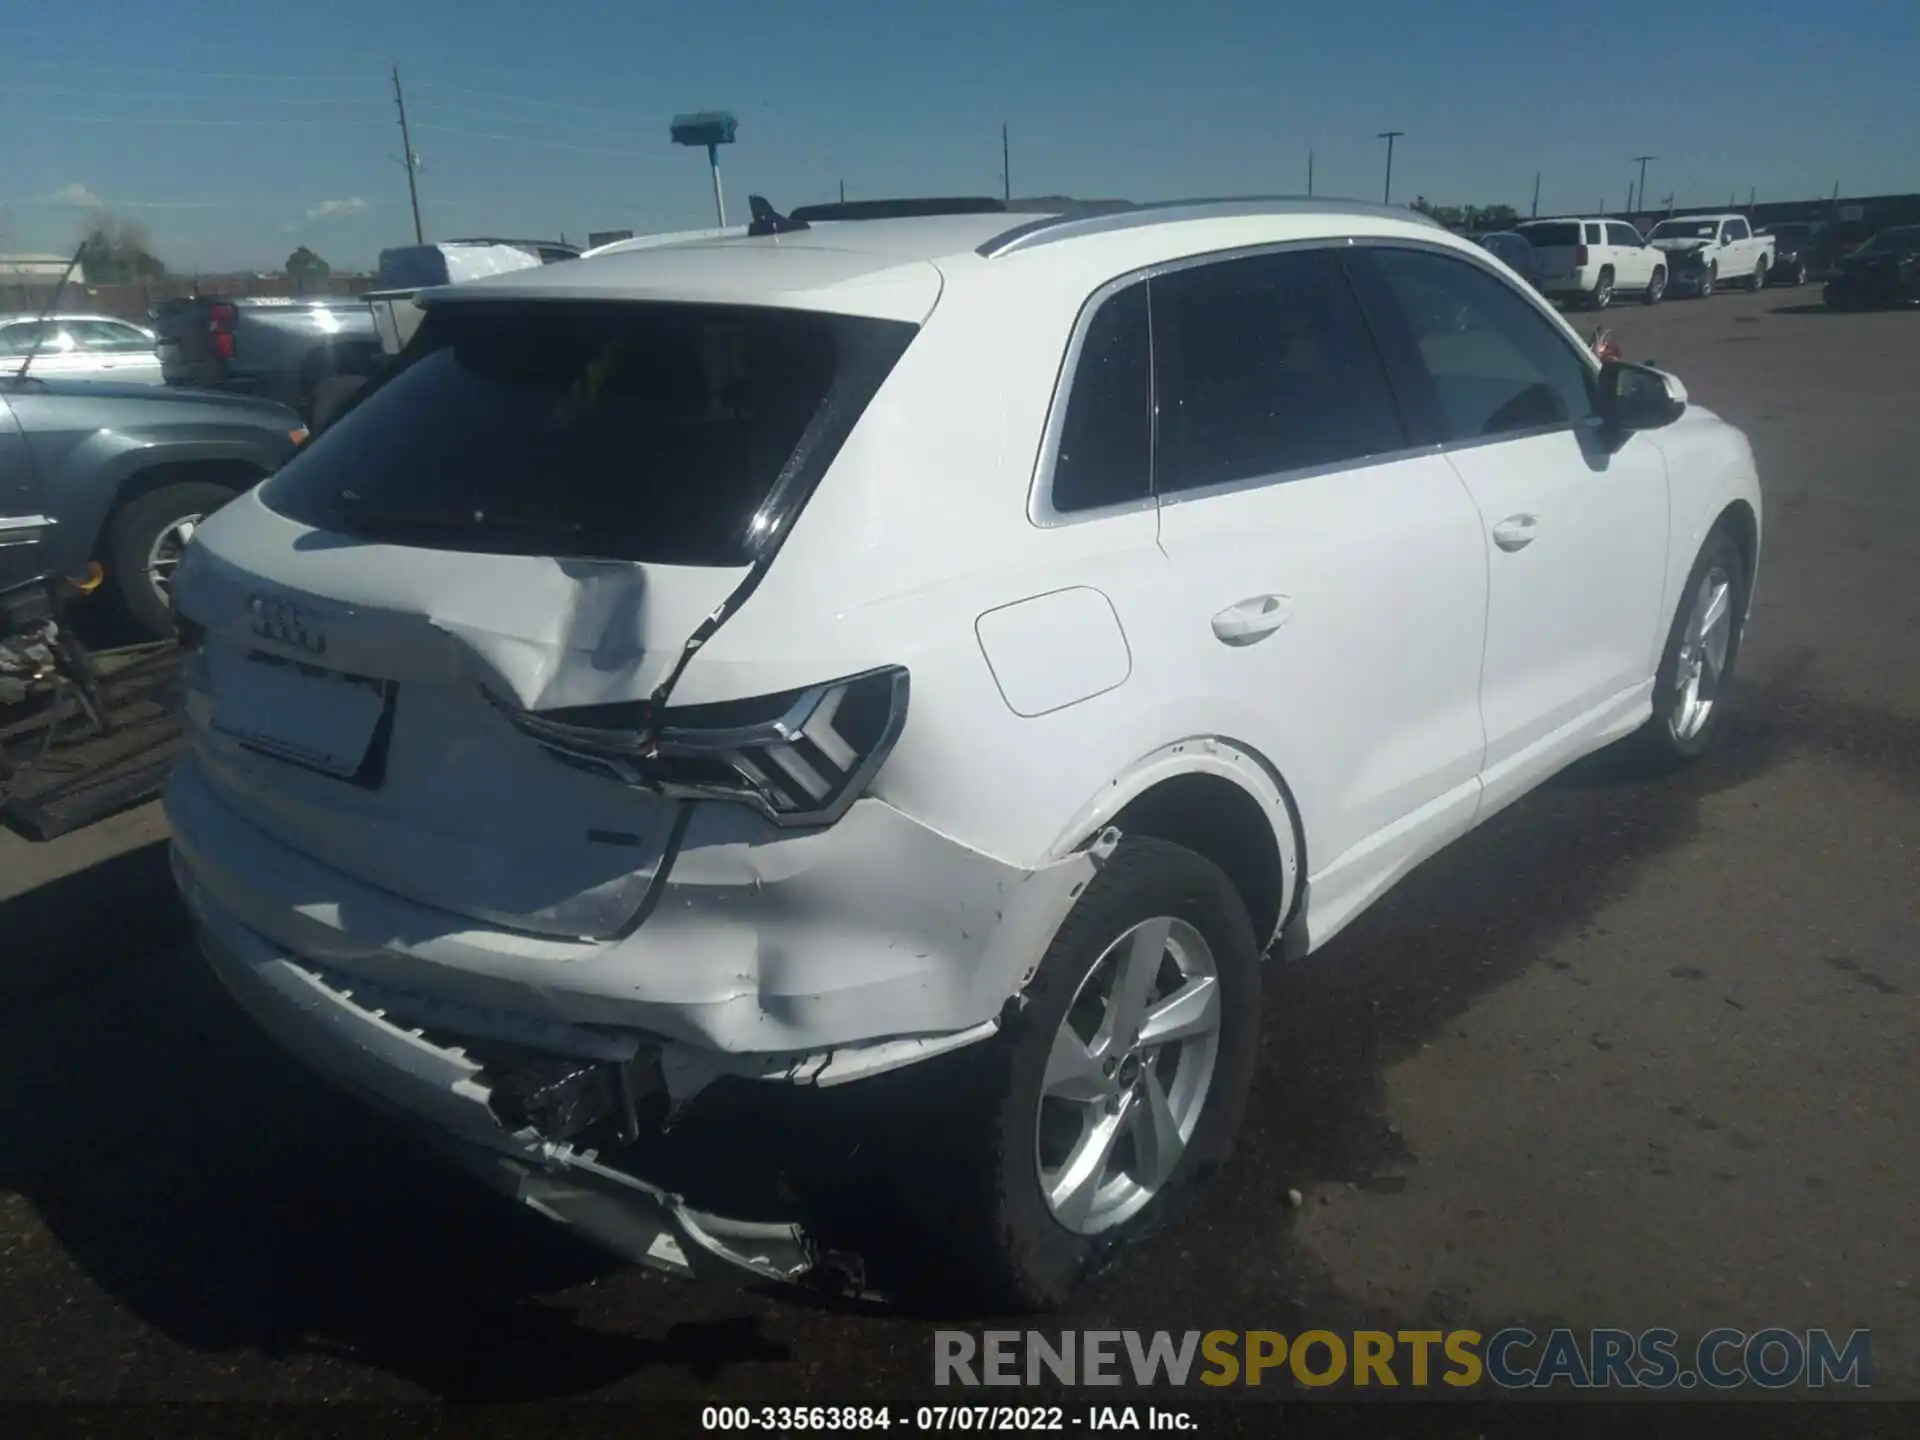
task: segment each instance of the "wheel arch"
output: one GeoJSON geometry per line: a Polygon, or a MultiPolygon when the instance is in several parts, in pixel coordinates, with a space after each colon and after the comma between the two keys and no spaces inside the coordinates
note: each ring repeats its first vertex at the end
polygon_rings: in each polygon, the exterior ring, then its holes
{"type": "Polygon", "coordinates": [[[1759,522],[1752,505],[1744,498],[1735,498],[1724,505],[1708,528],[1707,535],[1723,531],[1731,536],[1739,550],[1748,592],[1748,604],[1750,610],[1759,555],[1759,522]]]}
{"type": "Polygon", "coordinates": [[[211,454],[186,458],[159,458],[129,467],[120,475],[93,541],[94,559],[102,558],[98,553],[105,544],[118,517],[137,500],[173,484],[201,482],[225,486],[237,497],[269,474],[269,467],[248,457],[228,454],[211,454]]]}
{"type": "Polygon", "coordinates": [[[1098,840],[1108,830],[1149,835],[1188,847],[1218,865],[1239,891],[1263,948],[1269,948],[1301,908],[1306,870],[1306,840],[1297,802],[1279,771],[1252,747],[1224,736],[1196,736],[1166,745],[1131,764],[1076,816],[1054,851],[1069,854],[1098,840]]]}

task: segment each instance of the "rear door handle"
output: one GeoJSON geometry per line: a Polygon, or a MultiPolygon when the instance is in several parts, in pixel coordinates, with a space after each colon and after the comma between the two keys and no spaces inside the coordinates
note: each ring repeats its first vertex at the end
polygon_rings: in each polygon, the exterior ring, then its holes
{"type": "Polygon", "coordinates": [[[1271,634],[1291,618],[1291,601],[1289,597],[1269,594],[1246,599],[1218,613],[1211,621],[1212,631],[1220,641],[1231,646],[1251,645],[1271,634]]]}
{"type": "Polygon", "coordinates": [[[1530,513],[1511,516],[1495,525],[1492,532],[1495,543],[1502,551],[1513,552],[1523,549],[1537,537],[1539,523],[1537,517],[1530,513]]]}

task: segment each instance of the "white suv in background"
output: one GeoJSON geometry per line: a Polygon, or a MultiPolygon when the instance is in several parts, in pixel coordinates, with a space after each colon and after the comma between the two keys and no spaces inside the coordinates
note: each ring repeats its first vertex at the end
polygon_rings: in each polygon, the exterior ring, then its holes
{"type": "Polygon", "coordinates": [[[176,581],[192,747],[168,792],[175,870],[208,962],[264,1027],[319,1069],[406,1117],[502,1190],[634,1260],[890,1293],[866,1167],[990,1304],[1053,1305],[1115,1248],[1167,1221],[1228,1153],[1256,1066],[1263,958],[1316,951],[1418,863],[1579,757],[1624,736],[1664,763],[1702,751],[1720,725],[1758,562],[1762,503],[1748,442],[1656,370],[1596,360],[1565,320],[1474,246],[1405,211],[1312,202],[1204,202],[1073,218],[979,213],[800,225],[757,202],[753,234],[600,255],[427,292],[423,328],[398,365],[284,470],[204,523],[176,581]]]}
{"type": "Polygon", "coordinates": [[[1637,294],[1648,304],[1658,303],[1666,291],[1669,277],[1666,259],[1629,223],[1604,219],[1558,218],[1523,222],[1513,227],[1535,248],[1539,271],[1537,283],[1544,293],[1586,308],[1605,309],[1617,293],[1637,294]]]}

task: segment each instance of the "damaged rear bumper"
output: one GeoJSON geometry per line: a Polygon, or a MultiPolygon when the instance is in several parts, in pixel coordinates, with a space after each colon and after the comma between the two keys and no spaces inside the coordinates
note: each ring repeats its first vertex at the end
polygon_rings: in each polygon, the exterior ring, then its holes
{"type": "MultiPolygon", "coordinates": [[[[793,1284],[815,1274],[823,1260],[800,1225],[726,1218],[625,1169],[622,1144],[602,1144],[608,1126],[582,1132],[502,1104],[521,1079],[498,1052],[623,1071],[642,1055],[659,1084],[660,1115],[638,1121],[630,1096],[606,1122],[631,1140],[637,1123],[660,1127],[720,1078],[823,1088],[867,1081],[992,1036],[1008,1000],[1020,993],[1113,838],[1027,872],[937,835],[885,803],[865,799],[827,831],[766,836],[752,813],[725,804],[700,803],[641,924],[614,941],[569,941],[491,929],[386,893],[278,843],[227,806],[190,759],[177,770],[168,792],[174,871],[209,963],[230,991],[285,1048],[337,1082],[424,1127],[442,1147],[495,1187],[629,1259],[683,1275],[711,1267],[793,1284]]],[[[840,1256],[822,1274],[845,1275],[840,1256]]]]}
{"type": "Polygon", "coordinates": [[[802,1282],[818,1263],[815,1248],[798,1225],[732,1220],[699,1212],[671,1193],[600,1163],[594,1153],[545,1140],[529,1132],[509,1133],[494,1113],[485,1070],[470,1054],[363,1004],[335,978],[279,953],[262,938],[194,904],[198,946],[218,978],[259,1024],[295,1057],[378,1108],[427,1125],[436,1148],[495,1189],[632,1261],[680,1275],[745,1273],[782,1283],[802,1282]]]}

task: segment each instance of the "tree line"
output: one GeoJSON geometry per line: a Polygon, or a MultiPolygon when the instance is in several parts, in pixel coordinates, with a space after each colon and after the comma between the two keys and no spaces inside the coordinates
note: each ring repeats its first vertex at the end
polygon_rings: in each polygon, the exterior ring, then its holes
{"type": "MultiPolygon", "coordinates": [[[[148,230],[137,221],[108,216],[91,221],[83,233],[79,249],[80,268],[90,284],[111,284],[149,282],[166,278],[170,270],[155,252],[148,230]]],[[[324,283],[332,273],[328,261],[304,244],[289,254],[283,269],[299,289],[324,283]]]]}

